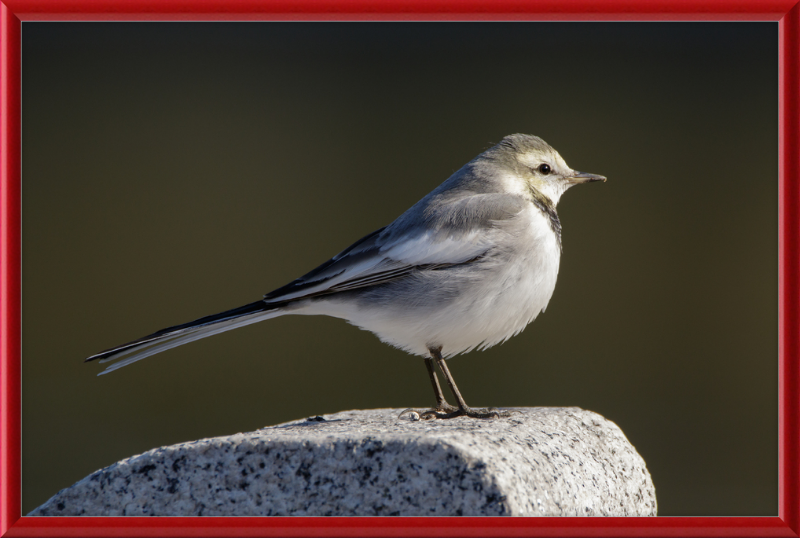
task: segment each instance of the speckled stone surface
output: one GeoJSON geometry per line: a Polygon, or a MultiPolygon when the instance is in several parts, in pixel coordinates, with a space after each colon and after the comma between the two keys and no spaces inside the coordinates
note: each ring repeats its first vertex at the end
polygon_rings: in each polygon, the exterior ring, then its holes
{"type": "Polygon", "coordinates": [[[577,408],[520,408],[509,417],[487,420],[464,418],[422,421],[399,417],[401,409],[349,411],[272,426],[256,431],[162,447],[124,460],[96,472],[60,492],[28,516],[196,516],[336,515],[340,516],[497,515],[530,516],[656,516],[655,486],[640,456],[615,424],[594,413],[577,408]]]}

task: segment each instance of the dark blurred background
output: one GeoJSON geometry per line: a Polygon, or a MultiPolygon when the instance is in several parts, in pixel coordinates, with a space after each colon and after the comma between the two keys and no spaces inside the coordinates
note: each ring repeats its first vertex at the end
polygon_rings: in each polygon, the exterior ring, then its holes
{"type": "Polygon", "coordinates": [[[158,446],[245,431],[306,416],[357,408],[427,406],[434,403],[422,361],[382,344],[372,335],[332,318],[287,316],[187,345],[99,378],[102,365],[82,363],[84,357],[156,330],[250,302],[313,268],[370,231],[388,223],[477,154],[511,132],[538,134],[556,148],[574,169],[607,175],[609,182],[572,189],[560,202],[564,249],[558,285],[549,307],[526,331],[503,345],[457,358],[449,363],[464,396],[474,406],[581,406],[615,421],[646,460],[656,486],[660,515],[777,515],[777,23],[25,23],[23,27],[23,514],[96,469],[158,446]]]}

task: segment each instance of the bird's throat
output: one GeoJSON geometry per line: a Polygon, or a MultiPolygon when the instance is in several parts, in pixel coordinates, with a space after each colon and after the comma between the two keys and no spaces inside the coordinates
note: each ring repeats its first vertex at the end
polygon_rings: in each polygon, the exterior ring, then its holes
{"type": "Polygon", "coordinates": [[[547,217],[551,228],[555,235],[559,246],[559,250],[562,250],[561,235],[561,224],[556,211],[556,208],[551,199],[539,191],[534,188],[530,189],[533,204],[547,217]]]}

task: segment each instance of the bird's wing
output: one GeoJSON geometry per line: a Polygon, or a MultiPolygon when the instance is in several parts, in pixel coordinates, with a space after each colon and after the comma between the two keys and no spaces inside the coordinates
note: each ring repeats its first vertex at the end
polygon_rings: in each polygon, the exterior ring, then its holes
{"type": "Polygon", "coordinates": [[[393,223],[366,236],[315,269],[290,283],[265,295],[264,302],[274,304],[381,284],[404,277],[416,270],[448,267],[474,261],[480,258],[494,246],[495,224],[512,218],[519,213],[527,202],[519,196],[503,194],[478,194],[410,210],[393,223]]]}

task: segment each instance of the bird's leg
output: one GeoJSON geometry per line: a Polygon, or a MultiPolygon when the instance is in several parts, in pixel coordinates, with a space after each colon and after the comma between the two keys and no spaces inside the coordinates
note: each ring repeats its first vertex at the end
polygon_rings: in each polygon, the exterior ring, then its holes
{"type": "Polygon", "coordinates": [[[459,409],[463,411],[471,409],[467,405],[463,397],[457,387],[451,373],[446,365],[445,359],[439,353],[436,359],[437,363],[445,378],[458,404],[459,409]]]}
{"type": "Polygon", "coordinates": [[[439,383],[438,377],[435,373],[433,359],[431,358],[424,358],[425,364],[428,371],[432,386],[435,394],[436,402],[436,406],[435,411],[445,413],[452,413],[458,409],[448,403],[445,398],[439,383]]]}
{"type": "MultiPolygon", "coordinates": [[[[440,417],[451,414],[458,411],[458,408],[449,404],[446,400],[440,385],[437,375],[435,371],[433,359],[436,355],[433,349],[429,348],[429,352],[433,356],[424,358],[426,368],[428,372],[432,387],[434,391],[436,400],[436,407],[431,409],[425,410],[407,409],[400,414],[401,417],[406,414],[416,413],[420,418],[427,419],[440,417]]],[[[441,347],[435,352],[440,354],[441,347]]]]}
{"type": "Polygon", "coordinates": [[[439,351],[435,357],[436,361],[452,392],[457,401],[458,406],[458,410],[445,416],[437,416],[437,418],[453,418],[459,416],[466,416],[474,418],[492,418],[508,416],[511,414],[506,411],[501,411],[494,408],[484,409],[474,409],[469,407],[460,393],[441,353],[439,351]]]}
{"type": "Polygon", "coordinates": [[[418,414],[420,419],[430,419],[435,418],[446,419],[464,416],[475,418],[492,418],[510,416],[511,412],[498,410],[494,408],[484,409],[473,409],[468,406],[459,391],[441,353],[442,347],[428,348],[432,358],[426,358],[425,361],[436,397],[438,407],[424,411],[409,409],[400,414],[401,418],[404,414],[413,412],[418,414]],[[433,367],[433,359],[437,363],[458,403],[458,407],[454,407],[447,402],[443,394],[436,374],[433,367]]]}

